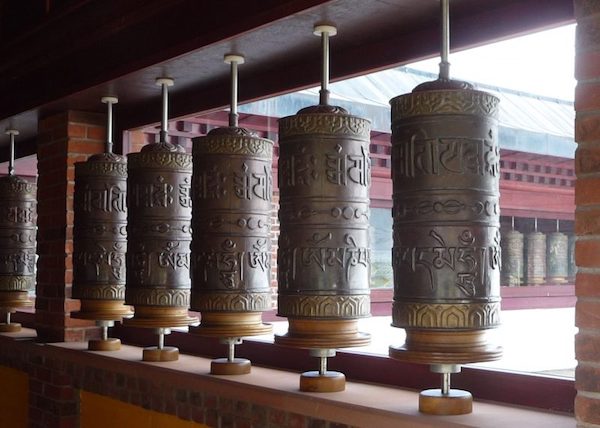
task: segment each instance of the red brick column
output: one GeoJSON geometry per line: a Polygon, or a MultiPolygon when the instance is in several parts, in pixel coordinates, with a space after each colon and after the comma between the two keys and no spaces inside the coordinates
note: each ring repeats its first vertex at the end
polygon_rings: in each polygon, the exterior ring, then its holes
{"type": "Polygon", "coordinates": [[[67,111],[41,119],[38,125],[38,253],[36,297],[36,327],[40,340],[47,342],[54,341],[80,341],[96,335],[97,331],[90,322],[70,318],[70,311],[79,309],[79,301],[71,299],[72,271],[72,249],[74,170],[74,163],[86,160],[89,155],[103,151],[105,138],[104,118],[102,114],[67,111]]]}

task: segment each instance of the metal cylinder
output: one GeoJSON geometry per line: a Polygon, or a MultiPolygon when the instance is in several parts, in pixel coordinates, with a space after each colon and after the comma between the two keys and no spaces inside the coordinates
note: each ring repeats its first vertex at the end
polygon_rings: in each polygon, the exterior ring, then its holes
{"type": "Polygon", "coordinates": [[[124,321],[126,325],[153,328],[164,328],[190,325],[198,319],[188,316],[191,283],[190,275],[191,214],[192,208],[191,191],[192,158],[181,146],[160,142],[144,146],[141,152],[128,155],[127,199],[128,203],[128,244],[126,260],[127,268],[126,303],[135,307],[135,317],[124,321]]]}
{"type": "Polygon", "coordinates": [[[501,243],[502,255],[501,283],[504,285],[513,287],[522,285],[524,281],[524,235],[516,230],[510,230],[502,235],[501,243]]]}
{"type": "Polygon", "coordinates": [[[127,234],[127,212],[126,195],[127,165],[125,157],[111,153],[104,153],[91,156],[86,162],[79,162],[75,164],[73,249],[73,297],[81,300],[81,310],[72,315],[77,318],[100,320],[118,320],[131,314],[130,308],[123,305],[125,297],[127,234]]]}
{"type": "Polygon", "coordinates": [[[15,308],[31,306],[33,302],[29,300],[27,292],[33,288],[35,281],[37,205],[36,196],[37,188],[35,184],[15,175],[8,175],[0,178],[0,231],[0,309],[8,311],[15,308]]]}
{"type": "Polygon", "coordinates": [[[370,291],[369,198],[370,176],[369,144],[370,140],[370,122],[366,119],[349,115],[343,108],[321,105],[300,110],[297,115],[279,119],[280,150],[278,167],[280,196],[280,235],[278,245],[278,314],[289,318],[290,327],[287,335],[275,337],[277,343],[310,348],[331,348],[363,345],[369,342],[370,336],[357,332],[357,319],[370,315],[370,291]]]}
{"type": "Polygon", "coordinates": [[[568,280],[569,261],[568,258],[568,235],[558,232],[553,232],[555,233],[548,234],[546,239],[547,243],[546,247],[547,282],[553,284],[565,284],[568,280]]]}
{"type": "Polygon", "coordinates": [[[528,285],[539,285],[545,283],[546,275],[546,235],[540,232],[536,231],[526,235],[526,259],[527,263],[526,268],[526,280],[528,285]]]}
{"type": "Polygon", "coordinates": [[[237,126],[213,129],[207,136],[195,138],[193,142],[194,168],[192,186],[193,206],[192,277],[191,308],[202,313],[200,326],[189,330],[202,335],[229,337],[238,337],[265,334],[271,331],[271,326],[262,323],[260,312],[271,309],[271,235],[272,165],[273,141],[259,137],[249,130],[237,126]]]}
{"type": "Polygon", "coordinates": [[[500,300],[499,153],[497,135],[498,99],[490,94],[472,89],[471,84],[455,81],[440,80],[420,85],[411,93],[391,99],[392,118],[393,238],[392,261],[394,276],[393,326],[406,329],[407,339],[403,346],[390,348],[390,356],[405,361],[430,364],[457,364],[498,359],[501,355],[501,348],[488,344],[485,332],[499,324],[500,300]]]}
{"type": "Polygon", "coordinates": [[[575,260],[575,250],[576,236],[573,234],[569,234],[568,237],[568,278],[571,283],[573,283],[575,279],[577,271],[577,268],[575,260]]]}

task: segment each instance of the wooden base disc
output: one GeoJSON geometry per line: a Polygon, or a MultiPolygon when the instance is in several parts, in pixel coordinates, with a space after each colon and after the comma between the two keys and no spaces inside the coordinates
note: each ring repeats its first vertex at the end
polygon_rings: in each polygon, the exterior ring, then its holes
{"type": "Polygon", "coordinates": [[[93,351],[116,351],[121,349],[121,343],[120,339],[116,338],[108,338],[107,340],[95,339],[89,340],[88,345],[88,350],[93,351]]]}
{"type": "Polygon", "coordinates": [[[166,347],[159,349],[156,347],[151,347],[143,349],[143,361],[154,362],[164,362],[177,361],[179,358],[179,352],[178,348],[174,347],[166,347]]]}
{"type": "Polygon", "coordinates": [[[310,371],[308,372],[304,372],[300,377],[300,391],[307,392],[340,392],[345,390],[345,375],[342,373],[334,371],[328,371],[322,376],[318,371],[310,371]]]}
{"type": "Polygon", "coordinates": [[[262,323],[262,312],[202,312],[201,321],[200,326],[190,327],[189,332],[198,335],[208,337],[244,337],[269,334],[272,333],[272,325],[262,323]]]}
{"type": "Polygon", "coordinates": [[[17,332],[21,331],[22,327],[20,323],[12,323],[8,324],[4,323],[0,325],[0,332],[4,333],[9,332],[17,332]]]}
{"type": "Polygon", "coordinates": [[[289,325],[288,332],[284,335],[275,335],[275,343],[286,346],[313,349],[332,349],[349,347],[364,346],[370,344],[370,334],[358,332],[358,323],[356,319],[333,319],[329,320],[317,319],[298,319],[288,318],[289,325]]]}
{"type": "Polygon", "coordinates": [[[226,358],[220,358],[211,361],[211,369],[210,373],[214,375],[238,375],[249,374],[251,371],[251,363],[249,360],[241,358],[236,358],[232,361],[230,361],[226,358]]]}
{"type": "Polygon", "coordinates": [[[134,311],[128,306],[124,305],[122,300],[94,300],[82,299],[81,304],[80,311],[71,313],[72,318],[93,320],[100,321],[120,321],[124,318],[132,316],[134,311]]]}
{"type": "Polygon", "coordinates": [[[441,389],[429,389],[421,392],[419,396],[419,411],[426,414],[437,415],[460,415],[472,413],[472,407],[473,399],[471,394],[467,391],[455,389],[450,389],[449,394],[442,394],[441,389]]]}

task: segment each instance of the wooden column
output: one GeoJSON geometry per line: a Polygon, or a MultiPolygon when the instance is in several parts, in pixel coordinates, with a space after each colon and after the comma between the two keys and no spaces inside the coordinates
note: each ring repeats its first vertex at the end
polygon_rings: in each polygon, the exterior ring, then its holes
{"type": "Polygon", "coordinates": [[[38,253],[36,296],[36,327],[40,340],[45,342],[62,341],[83,341],[98,335],[98,331],[91,321],[72,319],[69,312],[79,309],[79,301],[71,299],[72,269],[72,249],[74,170],[74,163],[86,160],[90,154],[102,152],[104,148],[105,134],[105,118],[103,114],[67,111],[40,119],[38,127],[38,253]]]}

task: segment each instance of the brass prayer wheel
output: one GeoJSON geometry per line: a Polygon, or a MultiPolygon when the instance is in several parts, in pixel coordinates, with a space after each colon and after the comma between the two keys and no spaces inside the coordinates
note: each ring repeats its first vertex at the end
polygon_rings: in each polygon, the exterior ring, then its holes
{"type": "Polygon", "coordinates": [[[403,346],[390,348],[390,357],[409,362],[444,365],[451,365],[494,360],[501,356],[501,348],[488,343],[485,331],[499,325],[500,299],[499,161],[497,130],[498,98],[488,93],[475,90],[469,83],[442,79],[417,86],[411,93],[391,99],[392,118],[393,238],[392,258],[394,277],[393,326],[406,329],[407,338],[403,346]]]}
{"type": "Polygon", "coordinates": [[[124,320],[124,324],[136,327],[154,328],[159,336],[158,347],[144,349],[144,361],[172,361],[178,358],[178,348],[164,347],[164,335],[170,333],[170,328],[187,326],[198,321],[196,317],[190,317],[188,313],[190,298],[191,281],[190,277],[191,227],[192,201],[191,197],[192,155],[186,153],[181,145],[168,143],[168,87],[175,83],[169,78],[159,78],[155,81],[162,89],[162,115],[159,142],[145,145],[140,152],[128,155],[127,201],[128,205],[128,246],[126,259],[127,271],[127,282],[125,294],[126,304],[134,305],[134,317],[124,320]]]}
{"type": "Polygon", "coordinates": [[[568,249],[568,236],[560,232],[554,232],[547,235],[547,252],[546,256],[547,272],[547,282],[553,284],[562,284],[567,283],[569,270],[568,249]]]}
{"type": "Polygon", "coordinates": [[[537,231],[529,233],[526,237],[526,259],[527,263],[526,268],[526,280],[528,285],[539,285],[545,283],[546,275],[546,235],[537,231]]]}
{"type": "Polygon", "coordinates": [[[513,287],[522,285],[524,280],[524,236],[522,233],[515,230],[510,230],[502,235],[501,243],[502,253],[501,283],[504,285],[513,287]]]}
{"type": "Polygon", "coordinates": [[[193,139],[194,169],[192,187],[194,210],[193,218],[192,273],[191,309],[201,312],[201,325],[190,330],[201,335],[221,337],[239,337],[266,334],[272,330],[271,326],[262,323],[261,312],[272,308],[270,286],[271,264],[271,236],[272,164],[273,142],[243,128],[231,126],[212,130],[208,135],[193,139]]]}
{"type": "Polygon", "coordinates": [[[279,146],[280,232],[278,254],[278,314],[289,319],[289,332],[283,336],[276,336],[275,343],[310,348],[333,348],[366,345],[371,337],[357,331],[357,319],[370,315],[370,290],[369,201],[370,171],[369,145],[370,139],[370,121],[350,114],[340,107],[320,105],[300,110],[297,115],[279,119],[279,146]]]}
{"type": "Polygon", "coordinates": [[[33,302],[28,298],[28,291],[34,287],[35,281],[36,246],[37,204],[36,196],[37,192],[37,186],[23,178],[15,175],[14,168],[14,136],[19,134],[15,129],[5,131],[10,137],[10,153],[8,175],[0,177],[0,201],[1,205],[0,228],[0,312],[6,314],[6,321],[0,324],[0,332],[13,332],[21,330],[21,324],[10,322],[10,314],[18,308],[33,306],[33,302]]]}
{"type": "Polygon", "coordinates": [[[87,161],[75,163],[74,216],[73,241],[73,298],[81,299],[81,308],[79,312],[72,314],[73,317],[94,320],[117,321],[131,314],[130,308],[124,305],[125,296],[127,235],[127,214],[126,195],[127,165],[125,157],[111,153],[103,153],[91,156],[87,161]]]}

